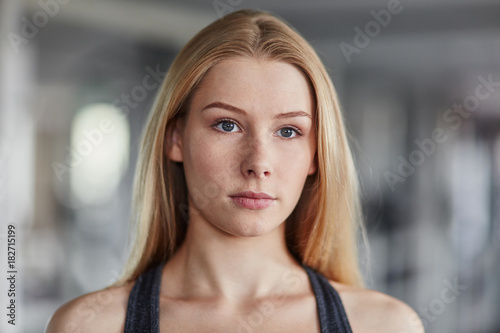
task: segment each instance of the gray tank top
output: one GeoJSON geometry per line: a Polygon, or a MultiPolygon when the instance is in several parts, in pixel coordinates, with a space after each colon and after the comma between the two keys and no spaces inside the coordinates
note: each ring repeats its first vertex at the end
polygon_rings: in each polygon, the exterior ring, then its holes
{"type": "MultiPolygon", "coordinates": [[[[161,263],[144,272],[136,281],[130,293],[128,303],[124,333],[160,333],[159,326],[159,298],[161,283],[162,270],[164,263],[161,263]]],[[[321,333],[352,333],[346,313],[340,298],[337,292],[325,277],[307,265],[302,264],[308,275],[313,291],[314,291],[318,310],[321,333]]]]}

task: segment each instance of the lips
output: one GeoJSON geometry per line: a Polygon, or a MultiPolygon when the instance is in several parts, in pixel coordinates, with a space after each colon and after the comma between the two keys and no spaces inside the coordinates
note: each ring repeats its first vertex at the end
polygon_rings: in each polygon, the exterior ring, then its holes
{"type": "Polygon", "coordinates": [[[230,196],[233,202],[239,206],[245,208],[254,210],[263,209],[268,207],[272,205],[276,199],[276,198],[267,193],[263,192],[243,191],[230,196]]]}
{"type": "Polygon", "coordinates": [[[244,191],[237,193],[229,196],[232,197],[244,197],[254,199],[275,199],[275,197],[264,192],[263,192],[244,191]]]}

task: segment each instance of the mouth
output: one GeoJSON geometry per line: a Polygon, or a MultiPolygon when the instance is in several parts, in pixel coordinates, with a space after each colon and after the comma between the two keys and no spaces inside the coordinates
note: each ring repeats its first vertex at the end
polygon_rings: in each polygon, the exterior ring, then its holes
{"type": "Polygon", "coordinates": [[[254,199],[272,199],[272,200],[276,199],[274,196],[269,194],[265,192],[244,191],[243,191],[235,194],[230,195],[230,197],[244,197],[254,199]]]}
{"type": "Polygon", "coordinates": [[[255,210],[264,209],[272,205],[277,198],[267,193],[263,192],[243,191],[245,192],[240,192],[229,196],[235,204],[244,208],[255,210]]]}

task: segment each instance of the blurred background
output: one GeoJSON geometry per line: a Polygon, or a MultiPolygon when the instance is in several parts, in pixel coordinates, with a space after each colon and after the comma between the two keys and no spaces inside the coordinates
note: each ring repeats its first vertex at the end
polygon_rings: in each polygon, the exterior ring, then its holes
{"type": "Polygon", "coordinates": [[[102,288],[115,281],[126,258],[132,183],[141,129],[158,87],[176,53],[199,30],[217,18],[237,9],[254,8],[271,11],[292,24],[315,48],[326,65],[339,94],[350,133],[363,191],[363,202],[372,253],[372,274],[367,276],[368,286],[403,300],[416,310],[429,332],[500,332],[500,247],[500,2],[493,0],[425,0],[327,1],[175,0],[171,1],[93,0],[0,0],[0,267],[1,332],[41,332],[55,309],[65,302],[84,293],[102,288]],[[16,227],[16,326],[7,324],[7,255],[8,225],[16,227]]]}

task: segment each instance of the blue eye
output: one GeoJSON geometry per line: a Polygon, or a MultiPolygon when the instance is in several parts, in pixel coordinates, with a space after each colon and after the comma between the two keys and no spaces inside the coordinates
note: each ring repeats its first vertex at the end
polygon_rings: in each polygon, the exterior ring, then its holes
{"type": "Polygon", "coordinates": [[[288,138],[293,137],[290,135],[293,135],[293,132],[297,133],[298,136],[298,132],[294,129],[290,127],[286,127],[279,130],[283,136],[284,137],[288,138]]]}
{"type": "Polygon", "coordinates": [[[232,131],[233,128],[234,130],[235,126],[237,126],[234,122],[225,120],[223,120],[216,123],[216,128],[219,128],[220,123],[221,124],[223,125],[221,129],[223,131],[227,133],[233,132],[232,131]]]}
{"type": "MultiPolygon", "coordinates": [[[[216,121],[216,122],[213,126],[223,133],[233,133],[233,129],[238,128],[239,128],[237,124],[235,122],[228,119],[220,119],[216,121]]],[[[302,136],[303,134],[299,129],[293,126],[287,126],[289,127],[284,127],[278,130],[279,131],[281,135],[280,136],[284,138],[294,139],[295,138],[302,136]],[[296,134],[293,136],[294,132],[296,134]]]]}

